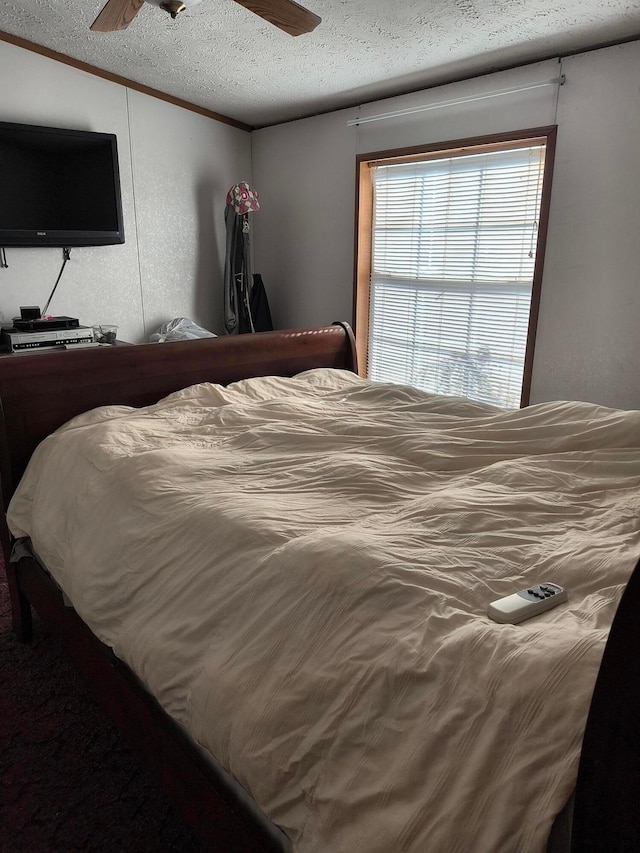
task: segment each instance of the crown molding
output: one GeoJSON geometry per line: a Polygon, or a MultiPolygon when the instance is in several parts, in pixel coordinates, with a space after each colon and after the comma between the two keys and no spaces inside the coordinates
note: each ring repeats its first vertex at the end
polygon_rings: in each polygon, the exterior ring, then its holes
{"type": "Polygon", "coordinates": [[[211,119],[247,132],[251,131],[252,127],[229,117],[168,94],[161,91],[99,68],[15,35],[0,30],[0,40],[46,57],[107,80],[204,116],[211,119]]]}

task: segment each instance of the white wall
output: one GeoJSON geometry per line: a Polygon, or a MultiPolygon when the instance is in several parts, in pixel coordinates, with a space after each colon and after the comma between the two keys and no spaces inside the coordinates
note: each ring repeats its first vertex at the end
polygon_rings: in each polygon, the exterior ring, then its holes
{"type": "Polygon", "coordinates": [[[640,236],[640,171],[637,167],[637,153],[640,149],[640,42],[566,58],[561,65],[567,82],[557,90],[549,87],[416,114],[412,116],[347,128],[347,119],[523,86],[558,76],[559,63],[552,61],[346,110],[253,132],[253,176],[262,203],[254,224],[255,270],[263,274],[278,326],[308,326],[352,317],[352,290],[354,263],[355,157],[359,153],[558,123],[558,139],[549,230],[532,387],[532,402],[558,398],[583,399],[613,406],[640,408],[640,388],[636,366],[640,360],[640,236]]]}
{"type": "Polygon", "coordinates": [[[318,325],[351,318],[352,309],[353,245],[355,222],[355,134],[346,133],[346,117],[341,112],[252,132],[254,186],[258,190],[261,208],[253,216],[254,271],[263,274],[275,327],[288,328],[318,325]]]}
{"type": "MultiPolygon", "coordinates": [[[[126,243],[121,246],[74,249],[49,309],[50,313],[78,317],[82,324],[118,323],[122,340],[143,341],[159,324],[176,316],[187,316],[213,331],[222,331],[222,275],[224,260],[224,208],[227,189],[240,180],[251,180],[251,137],[248,133],[15,46],[0,41],[0,79],[6,82],[0,89],[0,120],[116,133],[118,141],[126,243]]],[[[6,249],[9,269],[0,269],[0,320],[5,323],[18,314],[19,305],[44,305],[62,264],[62,249],[6,249]]]]}
{"type": "Polygon", "coordinates": [[[640,169],[640,42],[633,43],[569,58],[564,63],[568,81],[561,91],[558,113],[559,130],[532,389],[534,400],[574,397],[616,407],[640,409],[640,169]]]}

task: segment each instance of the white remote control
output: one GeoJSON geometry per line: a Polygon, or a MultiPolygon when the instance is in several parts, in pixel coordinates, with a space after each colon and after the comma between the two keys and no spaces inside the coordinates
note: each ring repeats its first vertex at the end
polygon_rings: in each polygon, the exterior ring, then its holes
{"type": "Polygon", "coordinates": [[[488,617],[497,622],[515,624],[541,613],[567,600],[567,593],[565,589],[554,583],[541,583],[492,602],[488,608],[488,617]]]}

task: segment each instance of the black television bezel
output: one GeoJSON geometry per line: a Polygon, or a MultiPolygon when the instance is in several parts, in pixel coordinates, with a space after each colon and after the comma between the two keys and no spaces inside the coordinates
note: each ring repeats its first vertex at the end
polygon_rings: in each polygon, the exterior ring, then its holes
{"type": "Polygon", "coordinates": [[[114,245],[123,244],[125,240],[117,142],[117,138],[115,134],[73,129],[43,126],[0,121],[0,131],[7,129],[23,132],[45,133],[95,139],[100,138],[110,141],[112,157],[114,181],[114,196],[118,228],[114,230],[99,231],[81,230],[52,230],[44,231],[34,230],[0,229],[0,248],[48,247],[61,247],[66,248],[114,245]]]}

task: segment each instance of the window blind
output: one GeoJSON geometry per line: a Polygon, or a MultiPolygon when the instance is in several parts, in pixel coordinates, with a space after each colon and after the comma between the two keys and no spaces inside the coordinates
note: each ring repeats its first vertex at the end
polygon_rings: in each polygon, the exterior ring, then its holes
{"type": "Polygon", "coordinates": [[[455,155],[415,162],[372,165],[373,205],[372,252],[368,361],[368,374],[372,379],[409,384],[433,393],[461,396],[506,407],[518,407],[521,396],[543,179],[545,146],[538,141],[530,146],[455,155]]]}

